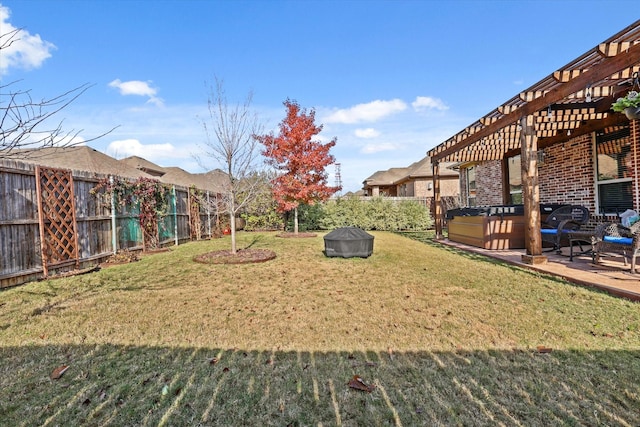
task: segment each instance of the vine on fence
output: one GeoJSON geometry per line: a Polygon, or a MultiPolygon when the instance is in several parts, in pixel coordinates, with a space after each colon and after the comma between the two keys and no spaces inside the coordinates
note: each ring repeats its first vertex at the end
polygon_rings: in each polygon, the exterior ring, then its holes
{"type": "Polygon", "coordinates": [[[103,179],[90,191],[93,195],[98,196],[102,195],[110,198],[114,196],[117,204],[124,207],[128,207],[136,204],[140,207],[138,216],[143,234],[143,240],[144,250],[150,250],[159,248],[159,235],[158,231],[159,223],[159,217],[167,212],[168,206],[168,187],[157,180],[149,178],[140,177],[133,181],[129,181],[119,177],[114,177],[111,179],[103,179]]]}
{"type": "Polygon", "coordinates": [[[199,190],[193,185],[189,187],[189,208],[190,216],[189,214],[190,226],[190,234],[191,240],[201,240],[201,229],[200,208],[203,204],[203,192],[199,190]]]}

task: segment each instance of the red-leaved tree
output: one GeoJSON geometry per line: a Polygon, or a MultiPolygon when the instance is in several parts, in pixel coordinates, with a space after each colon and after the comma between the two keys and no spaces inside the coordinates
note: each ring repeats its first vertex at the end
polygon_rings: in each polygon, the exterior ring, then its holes
{"type": "Polygon", "coordinates": [[[284,102],[287,112],[286,116],[279,125],[279,133],[276,137],[273,133],[255,136],[266,148],[261,152],[266,158],[268,163],[278,171],[277,177],[273,181],[273,192],[279,211],[284,212],[294,211],[294,233],[298,234],[298,213],[297,209],[300,204],[312,205],[317,202],[326,200],[342,188],[327,185],[327,175],[324,169],[335,162],[335,158],[328,152],[337,143],[336,137],[326,144],[312,139],[322,131],[323,125],[315,126],[315,110],[307,111],[301,108],[297,102],[288,99],[284,102]]]}

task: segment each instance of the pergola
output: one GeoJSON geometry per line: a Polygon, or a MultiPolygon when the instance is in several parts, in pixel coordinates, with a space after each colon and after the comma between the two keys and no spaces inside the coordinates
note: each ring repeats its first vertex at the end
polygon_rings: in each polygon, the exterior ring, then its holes
{"type": "MultiPolygon", "coordinates": [[[[439,163],[444,162],[476,162],[498,160],[520,153],[522,169],[522,194],[527,226],[525,234],[526,260],[533,262],[543,262],[540,232],[540,218],[537,158],[538,150],[593,131],[628,123],[628,119],[622,114],[613,112],[610,108],[615,99],[624,96],[632,87],[640,69],[640,19],[623,30],[514,97],[429,151],[434,170],[435,212],[436,237],[442,238],[443,214],[440,202],[439,179],[439,163]]],[[[637,120],[632,120],[632,126],[637,126],[637,120]]],[[[634,136],[639,132],[632,130],[634,136]]]]}

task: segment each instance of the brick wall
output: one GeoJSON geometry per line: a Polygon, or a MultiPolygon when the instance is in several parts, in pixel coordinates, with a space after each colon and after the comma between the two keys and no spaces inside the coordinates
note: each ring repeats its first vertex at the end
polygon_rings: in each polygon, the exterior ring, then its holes
{"type": "Polygon", "coordinates": [[[478,166],[476,172],[476,204],[479,206],[500,205],[504,204],[503,195],[503,182],[501,161],[497,160],[485,162],[478,166]]]}
{"type": "MultiPolygon", "coordinates": [[[[476,165],[476,206],[500,205],[504,204],[502,196],[503,192],[501,162],[499,161],[489,161],[476,165]]],[[[467,170],[461,167],[459,176],[460,180],[460,197],[462,206],[467,206],[468,195],[467,188],[467,170]]]]}
{"type": "Polygon", "coordinates": [[[544,150],[544,162],[539,167],[540,198],[542,203],[557,203],[582,205],[588,208],[591,213],[595,212],[594,168],[592,148],[592,137],[590,133],[571,140],[563,144],[558,144],[544,150]]]}
{"type": "MultiPolygon", "coordinates": [[[[588,208],[592,216],[590,223],[618,220],[616,216],[606,216],[598,215],[596,211],[596,204],[593,147],[592,134],[587,134],[571,139],[563,144],[559,144],[543,149],[544,161],[539,164],[539,177],[540,199],[541,203],[577,204],[588,208]]],[[[476,165],[476,202],[477,206],[490,205],[500,205],[506,203],[503,199],[503,182],[501,161],[491,161],[476,165]]],[[[632,174],[637,173],[640,160],[640,124],[638,120],[631,124],[632,140],[636,142],[636,150],[638,158],[634,160],[630,167],[632,174]]],[[[460,193],[462,205],[466,206],[467,197],[466,190],[466,170],[460,169],[460,193]]],[[[636,188],[634,185],[634,209],[639,210],[639,203],[640,195],[635,195],[636,188]]]]}

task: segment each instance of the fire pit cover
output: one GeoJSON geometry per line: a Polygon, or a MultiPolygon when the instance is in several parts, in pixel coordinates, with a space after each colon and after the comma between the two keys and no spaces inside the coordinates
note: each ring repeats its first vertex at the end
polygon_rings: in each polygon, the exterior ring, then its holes
{"type": "Polygon", "coordinates": [[[373,251],[373,243],[374,237],[358,227],[343,227],[333,230],[324,237],[325,245],[325,255],[328,257],[342,257],[346,258],[353,257],[361,257],[365,258],[370,256],[373,251]]]}

